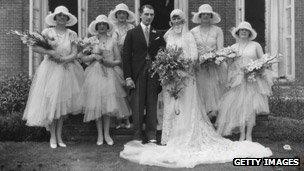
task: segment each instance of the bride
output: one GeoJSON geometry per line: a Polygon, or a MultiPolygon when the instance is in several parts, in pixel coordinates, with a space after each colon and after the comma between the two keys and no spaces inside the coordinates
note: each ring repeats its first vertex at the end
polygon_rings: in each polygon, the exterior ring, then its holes
{"type": "MultiPolygon", "coordinates": [[[[205,108],[201,104],[197,91],[195,76],[189,76],[183,92],[177,100],[170,96],[168,92],[164,90],[164,111],[163,126],[162,141],[163,147],[152,143],[143,144],[139,141],[131,141],[124,145],[124,150],[120,152],[120,157],[140,164],[151,165],[175,168],[180,167],[184,167],[191,168],[199,164],[214,163],[218,163],[231,162],[233,158],[254,157],[268,157],[272,155],[271,150],[257,143],[246,141],[238,141],[234,142],[224,138],[219,135],[215,131],[206,114],[205,108]],[[179,115],[175,114],[176,106],[179,106],[179,115]]],[[[197,60],[197,50],[194,38],[185,25],[185,15],[183,11],[176,9],[171,12],[170,16],[172,28],[168,30],[164,37],[167,43],[167,47],[175,46],[183,48],[184,58],[189,58],[194,61],[197,60]]]]}

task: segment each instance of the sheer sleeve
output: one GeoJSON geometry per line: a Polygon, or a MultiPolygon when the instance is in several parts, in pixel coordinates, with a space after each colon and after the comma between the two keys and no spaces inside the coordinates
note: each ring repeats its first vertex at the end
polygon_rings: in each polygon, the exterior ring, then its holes
{"type": "Polygon", "coordinates": [[[75,42],[76,41],[78,36],[77,37],[77,33],[71,30],[69,30],[69,38],[71,42],[75,42]]]}

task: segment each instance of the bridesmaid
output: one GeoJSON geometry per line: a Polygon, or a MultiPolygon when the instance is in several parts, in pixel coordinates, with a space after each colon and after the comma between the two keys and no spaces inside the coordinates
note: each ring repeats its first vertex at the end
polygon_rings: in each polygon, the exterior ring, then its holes
{"type": "Polygon", "coordinates": [[[38,47],[33,47],[34,51],[41,54],[45,54],[44,59],[38,68],[33,80],[26,107],[23,118],[27,122],[26,124],[30,126],[40,126],[45,127],[49,130],[51,135],[50,140],[50,148],[57,148],[57,142],[60,147],[66,147],[66,144],[62,140],[62,133],[63,117],[70,113],[78,114],[82,111],[82,106],[80,97],[81,93],[81,88],[83,80],[83,72],[82,68],[76,59],[77,53],[77,45],[74,43],[77,38],[77,34],[73,31],[65,27],[77,24],[77,18],[70,13],[66,7],[62,6],[58,6],[53,13],[46,16],[45,21],[49,26],[55,26],[44,30],[43,30],[42,34],[47,37],[54,50],[48,50],[38,47]]]}
{"type": "Polygon", "coordinates": [[[121,77],[118,76],[115,70],[121,69],[118,67],[121,63],[120,54],[115,39],[112,37],[113,25],[105,15],[99,15],[89,26],[89,33],[95,35],[89,39],[97,40],[99,43],[94,46],[92,55],[84,56],[84,54],[80,54],[84,62],[92,62],[85,70],[85,80],[82,91],[84,114],[84,122],[95,120],[98,133],[97,145],[103,145],[103,137],[108,145],[113,145],[114,143],[109,133],[110,123],[110,116],[121,118],[126,117],[130,115],[130,109],[126,100],[126,93],[123,88],[121,77]],[[103,134],[103,127],[104,129],[104,137],[103,134]],[[104,123],[101,122],[103,118],[104,123]]]}
{"type": "Polygon", "coordinates": [[[254,82],[247,80],[244,76],[244,72],[243,67],[249,64],[249,62],[259,59],[263,56],[263,51],[261,45],[253,40],[257,37],[257,33],[248,22],[243,22],[238,25],[238,27],[232,30],[232,35],[238,42],[231,46],[239,53],[240,57],[229,66],[228,84],[230,88],[228,92],[224,94],[219,105],[219,115],[217,121],[218,129],[217,127],[217,132],[223,136],[230,135],[235,128],[240,128],[240,141],[247,140],[252,142],[252,130],[255,123],[255,118],[258,113],[269,113],[268,97],[271,93],[271,87],[273,84],[272,79],[274,75],[272,71],[266,70],[262,77],[258,77],[254,82]],[[245,128],[247,127],[246,135],[245,132],[245,128]]]}
{"type": "MultiPolygon", "coordinates": [[[[192,21],[200,25],[192,29],[191,31],[195,38],[199,53],[205,53],[213,50],[217,50],[223,48],[223,32],[221,28],[215,25],[221,21],[219,14],[213,11],[211,6],[208,4],[204,4],[199,7],[198,12],[194,14],[192,21]]],[[[206,108],[206,112],[210,115],[215,116],[218,109],[218,103],[224,91],[226,74],[227,73],[225,64],[219,66],[215,64],[202,64],[197,73],[197,85],[200,96],[206,108]]]]}
{"type": "Polygon", "coordinates": [[[116,5],[115,9],[110,12],[109,17],[110,21],[114,24],[114,31],[113,35],[116,40],[118,44],[119,51],[121,52],[124,42],[127,31],[135,27],[133,26],[135,25],[131,24],[135,22],[135,14],[131,11],[129,10],[128,6],[123,3],[116,5]]]}
{"type": "MultiPolygon", "coordinates": [[[[115,40],[117,41],[118,45],[119,52],[122,53],[122,49],[127,32],[128,31],[134,28],[134,26],[135,25],[131,24],[135,22],[135,14],[129,10],[128,6],[123,3],[121,3],[117,5],[114,10],[111,11],[109,15],[109,19],[113,22],[114,26],[114,31],[113,35],[115,40]]],[[[126,124],[124,124],[123,125],[122,120],[118,120],[119,122],[116,128],[116,129],[123,128],[127,128],[127,129],[131,128],[131,123],[130,125],[129,117],[125,117],[127,118],[122,118],[126,120],[126,124]]],[[[119,76],[123,79],[123,75],[122,71],[120,74],[118,71],[119,76]]],[[[118,66],[114,68],[116,69],[118,66]]]]}

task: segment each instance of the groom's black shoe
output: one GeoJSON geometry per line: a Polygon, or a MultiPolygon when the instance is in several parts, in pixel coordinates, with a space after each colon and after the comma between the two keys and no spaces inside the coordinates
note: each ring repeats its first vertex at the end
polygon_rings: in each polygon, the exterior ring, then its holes
{"type": "Polygon", "coordinates": [[[133,135],[133,140],[137,140],[142,142],[143,138],[141,133],[139,132],[141,131],[135,131],[135,133],[133,135]]]}

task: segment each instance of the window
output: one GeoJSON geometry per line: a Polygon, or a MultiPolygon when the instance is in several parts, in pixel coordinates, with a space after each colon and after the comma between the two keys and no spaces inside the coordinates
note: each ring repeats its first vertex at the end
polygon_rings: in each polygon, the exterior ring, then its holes
{"type": "Polygon", "coordinates": [[[287,78],[288,80],[293,81],[295,78],[295,59],[294,52],[295,54],[294,45],[295,40],[294,35],[294,0],[283,0],[279,1],[275,0],[266,0],[266,51],[272,54],[277,54],[279,53],[283,55],[279,60],[278,64],[275,68],[277,71],[279,77],[287,78]]]}

